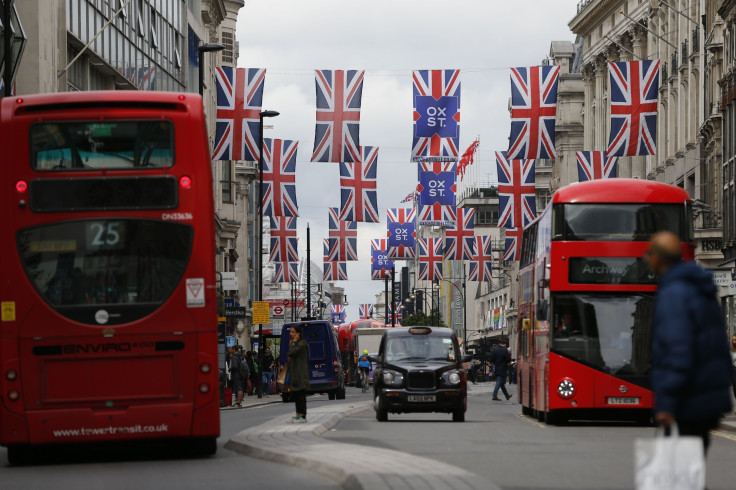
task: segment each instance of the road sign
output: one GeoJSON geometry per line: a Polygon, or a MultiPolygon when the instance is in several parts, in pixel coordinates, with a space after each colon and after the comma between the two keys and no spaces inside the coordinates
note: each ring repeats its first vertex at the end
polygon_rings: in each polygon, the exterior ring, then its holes
{"type": "Polygon", "coordinates": [[[284,299],[282,300],[270,300],[270,303],[272,306],[277,305],[281,305],[285,307],[296,307],[300,308],[305,306],[306,303],[305,300],[298,300],[295,302],[289,299],[284,299]]]}
{"type": "Polygon", "coordinates": [[[186,286],[186,301],[187,307],[205,307],[204,278],[187,278],[185,282],[186,286]]]}
{"type": "Polygon", "coordinates": [[[225,298],[224,301],[224,306],[227,307],[232,307],[236,306],[234,298],[225,298]]]}
{"type": "Polygon", "coordinates": [[[253,304],[253,324],[269,324],[270,320],[269,316],[270,312],[269,302],[265,301],[254,301],[253,304]]]}
{"type": "Polygon", "coordinates": [[[235,272],[221,272],[221,277],[222,289],[226,291],[231,290],[239,290],[239,281],[237,276],[236,278],[235,272]]]}
{"type": "Polygon", "coordinates": [[[286,299],[283,300],[283,305],[285,306],[289,306],[289,305],[291,301],[292,300],[286,299]]]}
{"type": "Polygon", "coordinates": [[[225,307],[224,314],[226,318],[246,318],[246,307],[225,307]]]}
{"type": "Polygon", "coordinates": [[[285,306],[275,305],[272,309],[272,318],[275,319],[283,319],[284,317],[285,306]]]}

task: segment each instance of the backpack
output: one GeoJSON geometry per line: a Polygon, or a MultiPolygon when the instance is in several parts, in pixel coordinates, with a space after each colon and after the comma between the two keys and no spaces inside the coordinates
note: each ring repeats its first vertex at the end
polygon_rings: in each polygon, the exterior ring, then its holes
{"type": "Polygon", "coordinates": [[[250,371],[247,365],[247,364],[243,358],[237,355],[239,364],[238,367],[238,372],[241,378],[241,379],[245,380],[249,377],[250,371]]]}

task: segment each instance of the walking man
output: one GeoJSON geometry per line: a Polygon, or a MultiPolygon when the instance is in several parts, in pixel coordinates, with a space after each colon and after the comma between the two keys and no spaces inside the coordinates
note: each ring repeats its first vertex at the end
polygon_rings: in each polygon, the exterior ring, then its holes
{"type": "Polygon", "coordinates": [[[266,347],[262,358],[260,362],[260,368],[262,380],[262,392],[264,396],[268,396],[270,392],[270,387],[274,374],[275,360],[269,347],[266,347]]]}
{"type": "Polygon", "coordinates": [[[650,268],[659,278],[659,283],[653,321],[652,366],[652,385],[655,397],[655,421],[666,429],[676,423],[680,434],[702,437],[706,453],[710,442],[710,431],[718,426],[720,416],[732,408],[729,390],[730,360],[726,331],[711,274],[690,261],[682,261],[682,245],[677,235],[669,232],[659,232],[652,237],[647,255],[650,268]]]}
{"type": "Polygon", "coordinates": [[[491,361],[494,367],[494,372],[496,376],[496,384],[493,392],[493,396],[492,400],[500,401],[498,394],[499,388],[503,393],[508,401],[512,395],[508,392],[505,385],[508,375],[508,364],[510,361],[510,356],[508,350],[508,341],[501,341],[500,346],[494,349],[491,353],[491,361]]]}
{"type": "Polygon", "coordinates": [[[242,408],[242,402],[244,395],[244,388],[247,377],[247,366],[241,353],[233,345],[227,348],[230,355],[230,371],[233,390],[236,394],[236,402],[232,405],[233,407],[242,408]]]}

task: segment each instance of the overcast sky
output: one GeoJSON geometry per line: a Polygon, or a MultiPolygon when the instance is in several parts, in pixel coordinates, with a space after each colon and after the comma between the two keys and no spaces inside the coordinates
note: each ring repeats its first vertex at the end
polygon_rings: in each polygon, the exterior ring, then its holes
{"type": "Polygon", "coordinates": [[[315,92],[314,69],[366,69],[362,100],[360,143],[365,146],[379,146],[378,199],[382,224],[358,223],[358,261],[348,263],[348,281],[336,283],[347,290],[349,320],[357,319],[358,303],[375,303],[375,294],[384,290],[382,281],[370,281],[370,238],[384,238],[386,208],[397,207],[416,185],[416,164],[410,162],[412,135],[412,69],[461,69],[461,152],[480,135],[480,147],[472,179],[480,184],[496,181],[493,151],[507,149],[509,130],[509,67],[538,65],[548,54],[551,40],[575,40],[567,25],[576,12],[576,0],[248,0],[238,16],[239,68],[267,68],[264,95],[264,109],[278,110],[282,115],[269,121],[274,127],[264,132],[266,137],[298,140],[297,191],[299,210],[300,258],[306,258],[306,225],[311,225],[312,261],[322,263],[322,239],[327,236],[327,207],[340,205],[338,163],[310,163],[315,129],[315,92]]]}

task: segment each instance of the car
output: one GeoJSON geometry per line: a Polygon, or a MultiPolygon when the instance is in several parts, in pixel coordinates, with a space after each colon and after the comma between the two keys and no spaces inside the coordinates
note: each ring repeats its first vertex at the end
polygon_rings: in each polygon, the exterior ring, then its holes
{"type": "MultiPolygon", "coordinates": [[[[332,325],[327,321],[316,320],[287,323],[282,328],[279,359],[280,367],[287,363],[288,346],[290,341],[289,331],[293,325],[302,325],[302,337],[306,340],[308,348],[308,363],[310,387],[306,394],[327,394],[330,400],[345,398],[345,380],[343,374],[343,367],[338,345],[338,341],[332,325]]],[[[287,402],[291,399],[287,390],[283,390],[282,395],[283,402],[287,402]]]]}
{"type": "Polygon", "coordinates": [[[378,422],[388,421],[388,413],[402,413],[425,412],[452,413],[452,421],[463,422],[467,408],[467,376],[461,365],[470,360],[470,356],[462,355],[455,332],[451,329],[443,327],[417,326],[389,329],[384,332],[380,344],[378,355],[369,357],[374,364],[374,408],[378,422]]]}

